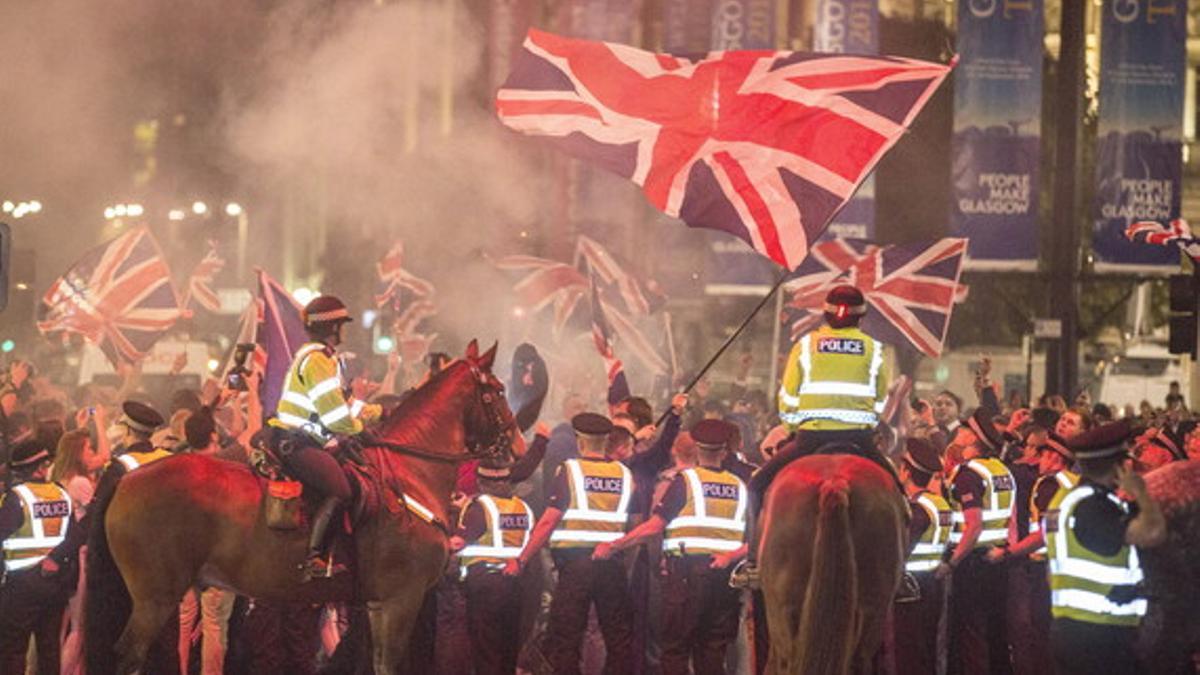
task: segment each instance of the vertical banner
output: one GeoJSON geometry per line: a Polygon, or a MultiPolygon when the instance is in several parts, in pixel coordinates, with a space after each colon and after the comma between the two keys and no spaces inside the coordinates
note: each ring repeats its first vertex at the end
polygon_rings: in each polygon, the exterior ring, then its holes
{"type": "Polygon", "coordinates": [[[977,269],[1034,270],[1037,264],[1040,134],[1044,25],[1043,0],[963,0],[959,2],[957,48],[960,61],[954,77],[955,108],[952,147],[952,188],[950,233],[970,239],[967,267],[977,269]]]}
{"type": "MultiPolygon", "coordinates": [[[[720,233],[707,232],[704,237],[708,247],[705,265],[704,290],[707,295],[743,295],[760,297],[770,289],[778,272],[775,266],[744,243],[720,233]]],[[[711,50],[776,50],[777,0],[711,0],[711,50]]]]}
{"type": "MultiPolygon", "coordinates": [[[[820,0],[817,7],[816,23],[814,27],[813,49],[817,52],[873,55],[878,53],[879,19],[878,0],[820,0]]],[[[873,239],[875,227],[875,179],[872,173],[860,186],[852,198],[834,218],[824,236],[852,239],[873,239]]]]}
{"type": "Polygon", "coordinates": [[[487,35],[486,47],[488,56],[487,81],[489,93],[494,93],[506,79],[511,70],[512,59],[520,48],[526,34],[533,22],[535,9],[535,0],[491,0],[488,6],[487,35]]]}
{"type": "Polygon", "coordinates": [[[679,55],[699,55],[707,53],[711,46],[713,4],[714,0],[663,0],[662,5],[663,17],[663,52],[679,55]]]}
{"type": "Polygon", "coordinates": [[[1127,225],[1138,220],[1165,221],[1179,217],[1181,206],[1182,139],[1187,0],[1105,0],[1102,11],[1101,42],[1100,102],[1096,159],[1096,207],[1093,236],[1097,270],[1165,271],[1164,266],[1176,267],[1180,259],[1177,251],[1171,247],[1146,246],[1126,240],[1123,233],[1127,225]]]}

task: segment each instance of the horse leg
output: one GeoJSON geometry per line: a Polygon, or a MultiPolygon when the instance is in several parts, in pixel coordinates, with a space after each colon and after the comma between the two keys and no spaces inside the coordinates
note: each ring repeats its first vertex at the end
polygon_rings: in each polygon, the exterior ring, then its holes
{"type": "Polygon", "coordinates": [[[375,675],[393,675],[399,672],[407,654],[412,630],[423,603],[424,594],[405,596],[399,596],[368,604],[373,644],[373,662],[375,675]]]}
{"type": "Polygon", "coordinates": [[[121,656],[117,672],[123,675],[141,670],[145,662],[150,646],[158,637],[172,613],[178,611],[178,603],[155,600],[134,599],[132,612],[124,630],[116,646],[116,653],[121,656]]]}

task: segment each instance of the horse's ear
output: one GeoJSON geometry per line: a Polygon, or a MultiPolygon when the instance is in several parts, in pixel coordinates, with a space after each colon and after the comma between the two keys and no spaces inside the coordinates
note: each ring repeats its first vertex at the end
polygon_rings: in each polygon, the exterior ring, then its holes
{"type": "Polygon", "coordinates": [[[495,342],[491,348],[480,357],[479,364],[482,369],[489,371],[492,369],[498,349],[498,342],[495,342]]]}
{"type": "Polygon", "coordinates": [[[479,350],[477,340],[472,339],[467,347],[466,354],[466,358],[471,361],[476,361],[479,357],[479,350]]]}

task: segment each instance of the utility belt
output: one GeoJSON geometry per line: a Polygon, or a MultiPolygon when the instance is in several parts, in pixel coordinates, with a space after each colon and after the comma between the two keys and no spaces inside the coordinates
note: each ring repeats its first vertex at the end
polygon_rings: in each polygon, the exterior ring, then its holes
{"type": "Polygon", "coordinates": [[[493,562],[479,561],[460,568],[458,578],[459,581],[464,581],[469,577],[494,574],[502,574],[506,566],[506,563],[500,562],[493,562]]]}

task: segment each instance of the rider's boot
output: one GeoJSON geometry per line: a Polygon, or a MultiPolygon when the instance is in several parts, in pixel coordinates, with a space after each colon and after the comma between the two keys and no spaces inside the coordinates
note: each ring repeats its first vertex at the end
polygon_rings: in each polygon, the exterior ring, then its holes
{"type": "Polygon", "coordinates": [[[741,589],[756,590],[760,589],[760,579],[757,564],[758,544],[758,521],[761,499],[754,490],[750,488],[746,520],[746,528],[747,556],[735,567],[730,576],[729,583],[731,587],[741,589]]]}
{"type": "Polygon", "coordinates": [[[326,498],[313,516],[307,557],[301,567],[306,581],[316,578],[327,578],[346,570],[343,565],[334,565],[328,544],[330,528],[336,517],[341,515],[342,499],[331,496],[326,498]]]}

